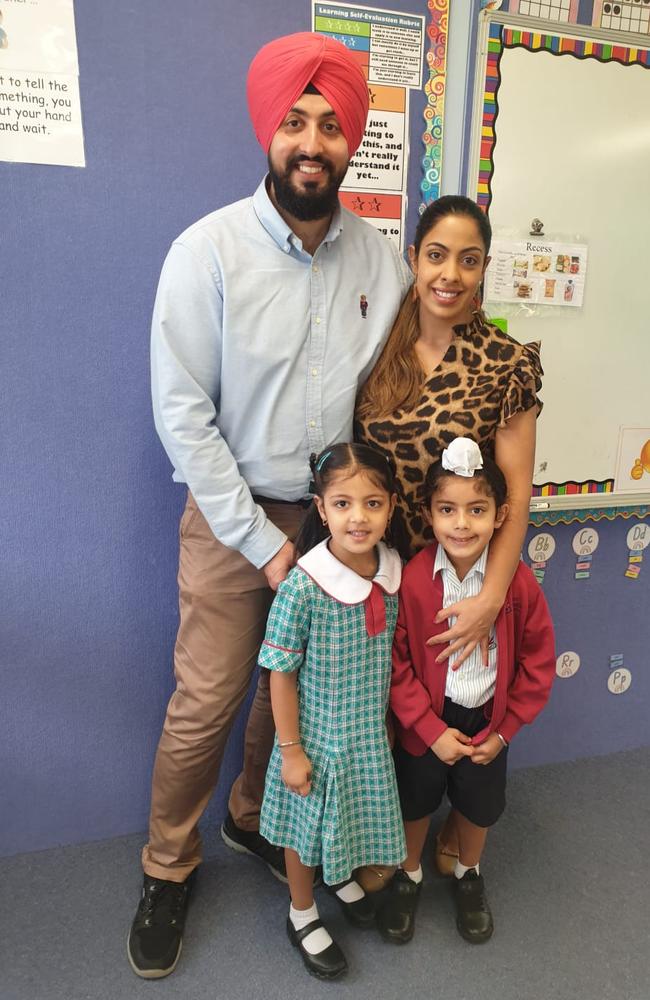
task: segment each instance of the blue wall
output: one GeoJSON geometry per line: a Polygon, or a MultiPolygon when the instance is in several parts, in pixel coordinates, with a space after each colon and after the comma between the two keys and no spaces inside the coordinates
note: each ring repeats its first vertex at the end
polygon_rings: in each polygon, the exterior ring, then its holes
{"type": "MultiPolygon", "coordinates": [[[[1,163],[3,199],[0,262],[2,281],[1,371],[3,504],[0,615],[3,684],[0,702],[0,853],[9,854],[145,828],[152,760],[172,682],[171,655],[177,618],[176,575],[178,519],[185,491],[171,482],[171,468],[154,432],[150,406],[148,345],[151,310],[161,264],[173,237],[206,212],[252,193],[265,171],[265,158],[252,133],[245,101],[245,71],[259,46],[277,35],[311,28],[308,0],[255,0],[246,7],[220,0],[117,2],[86,1],[75,5],[87,167],[83,169],[1,163]]],[[[412,98],[411,231],[415,225],[424,97],[412,98]]],[[[397,0],[391,7],[426,13],[426,3],[397,0]]],[[[235,770],[238,746],[235,739],[226,771],[235,770]]]]}
{"type": "Polygon", "coordinates": [[[555,553],[548,562],[542,587],[550,606],[555,626],[558,654],[569,651],[577,652],[582,663],[573,677],[556,679],[549,705],[533,726],[521,732],[512,745],[511,762],[512,766],[524,766],[608,753],[649,744],[648,710],[650,703],[650,672],[648,666],[650,587],[650,548],[646,550],[640,576],[635,580],[624,577],[628,564],[627,533],[632,526],[644,523],[634,518],[590,523],[598,533],[600,543],[593,555],[589,579],[575,580],[576,555],[572,548],[573,537],[584,525],[576,524],[530,529],[527,541],[541,531],[551,533],[556,543],[555,553]],[[611,694],[607,686],[610,670],[609,657],[623,653],[625,667],[632,675],[631,685],[623,694],[611,694]]]}
{"type": "MultiPolygon", "coordinates": [[[[245,69],[260,44],[277,35],[310,28],[307,0],[252,0],[249,25],[235,3],[194,0],[181,7],[166,0],[110,4],[86,0],[76,10],[87,168],[81,169],[1,163],[3,181],[1,391],[4,406],[1,447],[4,494],[2,533],[0,760],[0,855],[128,833],[145,828],[153,756],[172,683],[171,656],[177,618],[175,583],[178,517],[184,500],[183,489],[171,483],[169,464],[152,427],[148,382],[148,343],[150,314],[160,267],[170,241],[187,225],[214,208],[251,193],[264,171],[264,160],[250,129],[244,96],[245,69]]],[[[579,585],[572,580],[570,528],[557,528],[558,548],[544,584],[558,623],[559,647],[580,650],[584,663],[576,677],[557,683],[550,711],[513,749],[514,763],[527,764],[619,749],[647,742],[648,678],[643,672],[650,565],[635,584],[623,579],[626,523],[603,525],[591,580],[579,585]],[[608,652],[624,652],[635,677],[629,694],[615,698],[605,688],[608,652]]],[[[410,232],[417,210],[422,99],[416,94],[411,103],[410,232]]],[[[216,819],[238,762],[241,724],[231,739],[220,788],[209,812],[216,819]]],[[[426,0],[391,0],[389,8],[426,14],[426,0]]]]}

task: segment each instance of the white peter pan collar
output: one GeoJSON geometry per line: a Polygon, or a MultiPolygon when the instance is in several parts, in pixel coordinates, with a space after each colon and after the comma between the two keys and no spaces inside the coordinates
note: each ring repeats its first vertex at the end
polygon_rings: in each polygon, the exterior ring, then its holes
{"type": "Polygon", "coordinates": [[[328,595],[345,604],[358,604],[364,602],[370,595],[373,583],[377,583],[387,594],[396,594],[401,580],[401,561],[397,552],[389,548],[382,542],[378,542],[378,568],[373,580],[365,579],[334,557],[328,547],[328,540],[324,540],[299,559],[297,565],[328,595]]]}

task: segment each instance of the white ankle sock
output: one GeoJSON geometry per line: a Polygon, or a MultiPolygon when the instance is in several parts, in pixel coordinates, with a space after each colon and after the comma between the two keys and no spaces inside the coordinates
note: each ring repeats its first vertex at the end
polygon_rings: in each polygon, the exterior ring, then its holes
{"type": "Polygon", "coordinates": [[[479,864],[472,866],[465,866],[457,859],[455,867],[454,874],[457,879],[461,879],[467,871],[474,869],[476,871],[477,875],[480,874],[479,869],[479,864]]]}
{"type": "Polygon", "coordinates": [[[363,888],[353,879],[335,891],[336,896],[345,903],[352,903],[362,899],[365,895],[363,888]]]}
{"type": "MultiPolygon", "coordinates": [[[[315,955],[319,954],[332,944],[332,939],[325,928],[321,927],[316,929],[306,936],[301,942],[306,951],[311,955],[315,955]]],[[[307,910],[296,910],[291,903],[289,917],[294,928],[297,932],[302,929],[310,923],[319,918],[317,906],[315,903],[307,910]]]]}
{"type": "Polygon", "coordinates": [[[415,870],[411,871],[404,869],[402,869],[409,878],[412,881],[416,884],[420,884],[423,879],[423,873],[421,865],[415,870]]]}

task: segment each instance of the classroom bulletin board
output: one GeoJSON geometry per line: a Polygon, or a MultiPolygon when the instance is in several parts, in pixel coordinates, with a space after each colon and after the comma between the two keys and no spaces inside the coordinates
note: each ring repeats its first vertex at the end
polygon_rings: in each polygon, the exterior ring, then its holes
{"type": "MultiPolygon", "coordinates": [[[[576,22],[582,7],[568,1],[554,4],[511,2],[508,14],[486,9],[482,13],[476,57],[474,117],[469,167],[470,194],[488,212],[495,235],[530,241],[532,251],[558,240],[586,246],[590,260],[587,275],[568,273],[580,267],[579,256],[542,254],[514,260],[513,280],[526,295],[537,277],[548,287],[581,284],[581,306],[559,300],[567,308],[510,310],[508,330],[519,342],[541,341],[545,375],[542,396],[546,406],[539,421],[534,493],[539,508],[581,508],[584,517],[642,516],[650,510],[650,412],[647,387],[650,361],[646,236],[650,205],[649,171],[650,153],[650,36],[646,17],[620,21],[629,27],[619,29],[601,3],[592,5],[589,31],[576,22]],[[532,220],[544,220],[541,236],[531,231],[532,220]],[[544,265],[546,274],[535,275],[533,269],[544,265]]],[[[508,312],[500,301],[486,301],[487,313],[496,317],[508,312]]]]}

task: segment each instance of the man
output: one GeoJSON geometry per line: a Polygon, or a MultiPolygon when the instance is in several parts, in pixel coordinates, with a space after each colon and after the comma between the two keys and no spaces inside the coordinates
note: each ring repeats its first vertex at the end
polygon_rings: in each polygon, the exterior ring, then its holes
{"type": "MultiPolygon", "coordinates": [[[[299,33],[268,43],[252,61],[246,86],[254,130],[268,157],[269,173],[252,197],[225,207],[194,224],[172,246],[162,270],[152,325],[152,383],[156,427],[175,469],[174,478],[188,485],[188,498],[180,529],[180,625],[175,651],[176,689],[170,701],[154,767],[149,843],[143,848],[144,890],[129,936],[128,957],[134,972],[146,978],[160,978],[174,970],[180,953],[186,907],[201,848],[197,825],[216,784],[226,738],[249,686],[273,593],[294,563],[293,542],[309,499],[309,454],[335,440],[350,440],[355,394],[377,358],[410,280],[407,267],[387,239],[338,205],[338,192],[350,159],[362,140],[368,108],[368,86],[355,60],[342,44],[317,34],[299,33]],[[366,316],[359,309],[360,295],[367,297],[366,316]]],[[[232,791],[222,836],[235,849],[257,855],[284,879],[283,854],[259,836],[258,823],[265,773],[274,733],[266,676],[260,682],[247,727],[244,768],[232,791]]]]}

